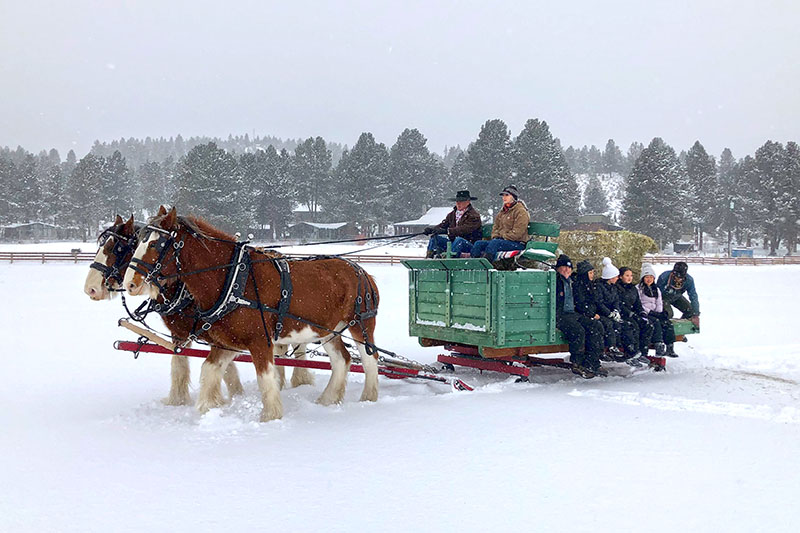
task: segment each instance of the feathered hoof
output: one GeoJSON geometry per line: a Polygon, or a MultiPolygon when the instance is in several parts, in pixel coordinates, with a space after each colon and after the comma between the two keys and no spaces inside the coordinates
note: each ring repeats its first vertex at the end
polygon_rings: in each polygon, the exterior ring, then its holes
{"type": "Polygon", "coordinates": [[[203,400],[198,400],[195,407],[199,413],[205,413],[214,408],[219,408],[225,405],[226,403],[224,398],[220,396],[210,398],[203,400]]]}
{"type": "Polygon", "coordinates": [[[378,398],[378,390],[375,388],[370,388],[368,389],[364,389],[360,398],[360,402],[361,401],[377,402],[378,398]]]}
{"type": "Polygon", "coordinates": [[[340,392],[342,393],[336,395],[324,393],[316,400],[316,403],[323,406],[340,405],[343,401],[344,395],[344,391],[340,392]]]}
{"type": "Polygon", "coordinates": [[[282,411],[282,406],[278,405],[277,406],[265,407],[262,409],[260,417],[260,422],[268,422],[274,420],[281,419],[283,414],[282,411]]]}
{"type": "Polygon", "coordinates": [[[190,396],[188,392],[184,393],[180,393],[176,394],[170,393],[170,395],[162,399],[161,401],[164,405],[169,406],[185,406],[192,405],[192,401],[190,396]]]}
{"type": "Polygon", "coordinates": [[[296,368],[293,372],[291,379],[291,387],[298,387],[304,385],[313,385],[315,382],[314,374],[307,369],[303,368],[296,368]]]}
{"type": "Polygon", "coordinates": [[[233,384],[226,384],[228,389],[228,393],[230,397],[239,396],[243,395],[244,391],[243,387],[240,382],[233,384]]]}

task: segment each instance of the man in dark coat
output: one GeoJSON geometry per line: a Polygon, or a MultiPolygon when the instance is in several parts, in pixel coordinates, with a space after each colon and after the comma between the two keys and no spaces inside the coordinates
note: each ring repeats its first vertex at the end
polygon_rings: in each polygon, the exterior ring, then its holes
{"type": "Polygon", "coordinates": [[[471,196],[468,190],[457,191],[456,197],[450,200],[456,202],[455,207],[439,225],[426,227],[424,231],[425,235],[431,235],[426,256],[428,259],[447,250],[447,243],[451,242],[451,251],[456,258],[462,253],[469,253],[474,243],[482,238],[482,224],[480,215],[470,203],[478,198],[471,196]]]}
{"type": "Polygon", "coordinates": [[[600,366],[600,356],[603,350],[602,340],[603,336],[602,326],[598,321],[588,318],[576,310],[574,281],[572,277],[572,263],[568,256],[563,254],[558,257],[556,265],[556,326],[562,333],[568,342],[573,372],[587,379],[600,375],[604,376],[608,373],[600,366]]]}

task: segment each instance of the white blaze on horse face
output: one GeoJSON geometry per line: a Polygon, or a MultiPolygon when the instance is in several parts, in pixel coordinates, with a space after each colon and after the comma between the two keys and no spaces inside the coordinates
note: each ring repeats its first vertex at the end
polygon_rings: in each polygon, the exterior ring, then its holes
{"type": "MultiPolygon", "coordinates": [[[[110,298],[110,294],[105,285],[103,273],[96,269],[90,267],[85,281],[84,292],[93,300],[97,301],[110,298]]],[[[109,257],[104,250],[105,246],[100,246],[95,258],[95,262],[106,265],[109,257]]]]}
{"type": "MultiPolygon", "coordinates": [[[[144,279],[142,275],[129,267],[126,271],[123,281],[123,285],[129,294],[136,296],[142,294],[144,285],[144,279]]],[[[147,240],[139,243],[132,258],[141,260],[147,251],[150,243],[156,241],[160,235],[156,232],[152,232],[147,240]]]]}

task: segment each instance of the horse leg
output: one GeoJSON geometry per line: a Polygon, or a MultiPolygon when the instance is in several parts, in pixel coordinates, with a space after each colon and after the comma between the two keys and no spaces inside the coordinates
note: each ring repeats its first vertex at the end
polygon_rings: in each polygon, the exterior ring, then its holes
{"type": "Polygon", "coordinates": [[[185,405],[191,405],[191,398],[189,393],[190,375],[190,368],[187,356],[173,355],[171,362],[171,384],[168,396],[161,401],[166,405],[174,406],[185,405]]]}
{"type": "MultiPolygon", "coordinates": [[[[285,370],[284,366],[280,365],[273,365],[277,368],[275,368],[279,382],[280,390],[286,389],[286,381],[285,370]]],[[[281,357],[285,356],[288,350],[288,345],[279,345],[275,344],[273,350],[273,362],[275,357],[281,357]]]]}
{"type": "Polygon", "coordinates": [[[338,404],[343,401],[345,393],[347,377],[350,363],[350,356],[340,336],[335,336],[330,341],[323,343],[324,348],[330,359],[331,369],[331,377],[325,389],[316,402],[322,405],[327,405],[338,404]]]}
{"type": "MultiPolygon", "coordinates": [[[[292,387],[297,387],[303,385],[313,385],[315,380],[314,375],[308,368],[300,367],[295,367],[292,372],[291,383],[292,387]]],[[[294,354],[296,359],[301,360],[306,360],[306,344],[300,344],[295,346],[294,354]]]]}
{"type": "Polygon", "coordinates": [[[200,387],[196,407],[199,412],[204,413],[210,409],[222,406],[226,402],[221,391],[221,385],[222,379],[225,369],[237,353],[215,347],[212,347],[208,356],[201,366],[200,387]]]}
{"type": "Polygon", "coordinates": [[[243,387],[241,383],[237,367],[235,363],[232,360],[226,367],[223,375],[223,379],[226,385],[230,397],[243,394],[243,387]]]}
{"type": "MultiPolygon", "coordinates": [[[[365,376],[365,382],[360,401],[377,401],[378,397],[378,365],[377,363],[378,355],[377,351],[371,355],[367,353],[364,343],[363,333],[360,326],[356,326],[349,329],[351,335],[356,342],[365,376]]],[[[374,342],[374,320],[365,322],[366,329],[370,340],[374,342]]]]}
{"type": "Polygon", "coordinates": [[[250,350],[256,370],[258,385],[261,393],[263,406],[260,418],[261,423],[282,418],[283,413],[280,392],[280,386],[277,368],[274,362],[274,358],[271,346],[263,346],[259,345],[254,347],[250,346],[250,350]]]}

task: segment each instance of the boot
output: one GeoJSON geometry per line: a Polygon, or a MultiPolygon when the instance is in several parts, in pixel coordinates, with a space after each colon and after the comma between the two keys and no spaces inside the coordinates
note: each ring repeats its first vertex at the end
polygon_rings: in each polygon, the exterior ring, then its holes
{"type": "Polygon", "coordinates": [[[595,373],[579,364],[573,363],[571,369],[573,373],[585,379],[591,379],[595,377],[595,373]]]}
{"type": "Polygon", "coordinates": [[[625,358],[623,351],[618,348],[619,347],[613,346],[607,349],[610,356],[612,356],[614,359],[618,361],[625,358]]]}
{"type": "Polygon", "coordinates": [[[657,342],[655,345],[655,352],[657,356],[663,356],[665,355],[667,350],[666,345],[665,343],[661,342],[657,342]]]}
{"type": "Polygon", "coordinates": [[[434,257],[435,253],[436,252],[432,250],[428,250],[425,257],[426,259],[430,259],[434,257]]]}
{"type": "Polygon", "coordinates": [[[603,377],[607,377],[608,375],[608,371],[600,365],[598,363],[597,367],[592,370],[593,373],[597,376],[603,377]]]}
{"type": "Polygon", "coordinates": [[[668,357],[676,358],[679,356],[675,353],[674,348],[674,344],[667,344],[666,347],[664,355],[668,357]]]}

